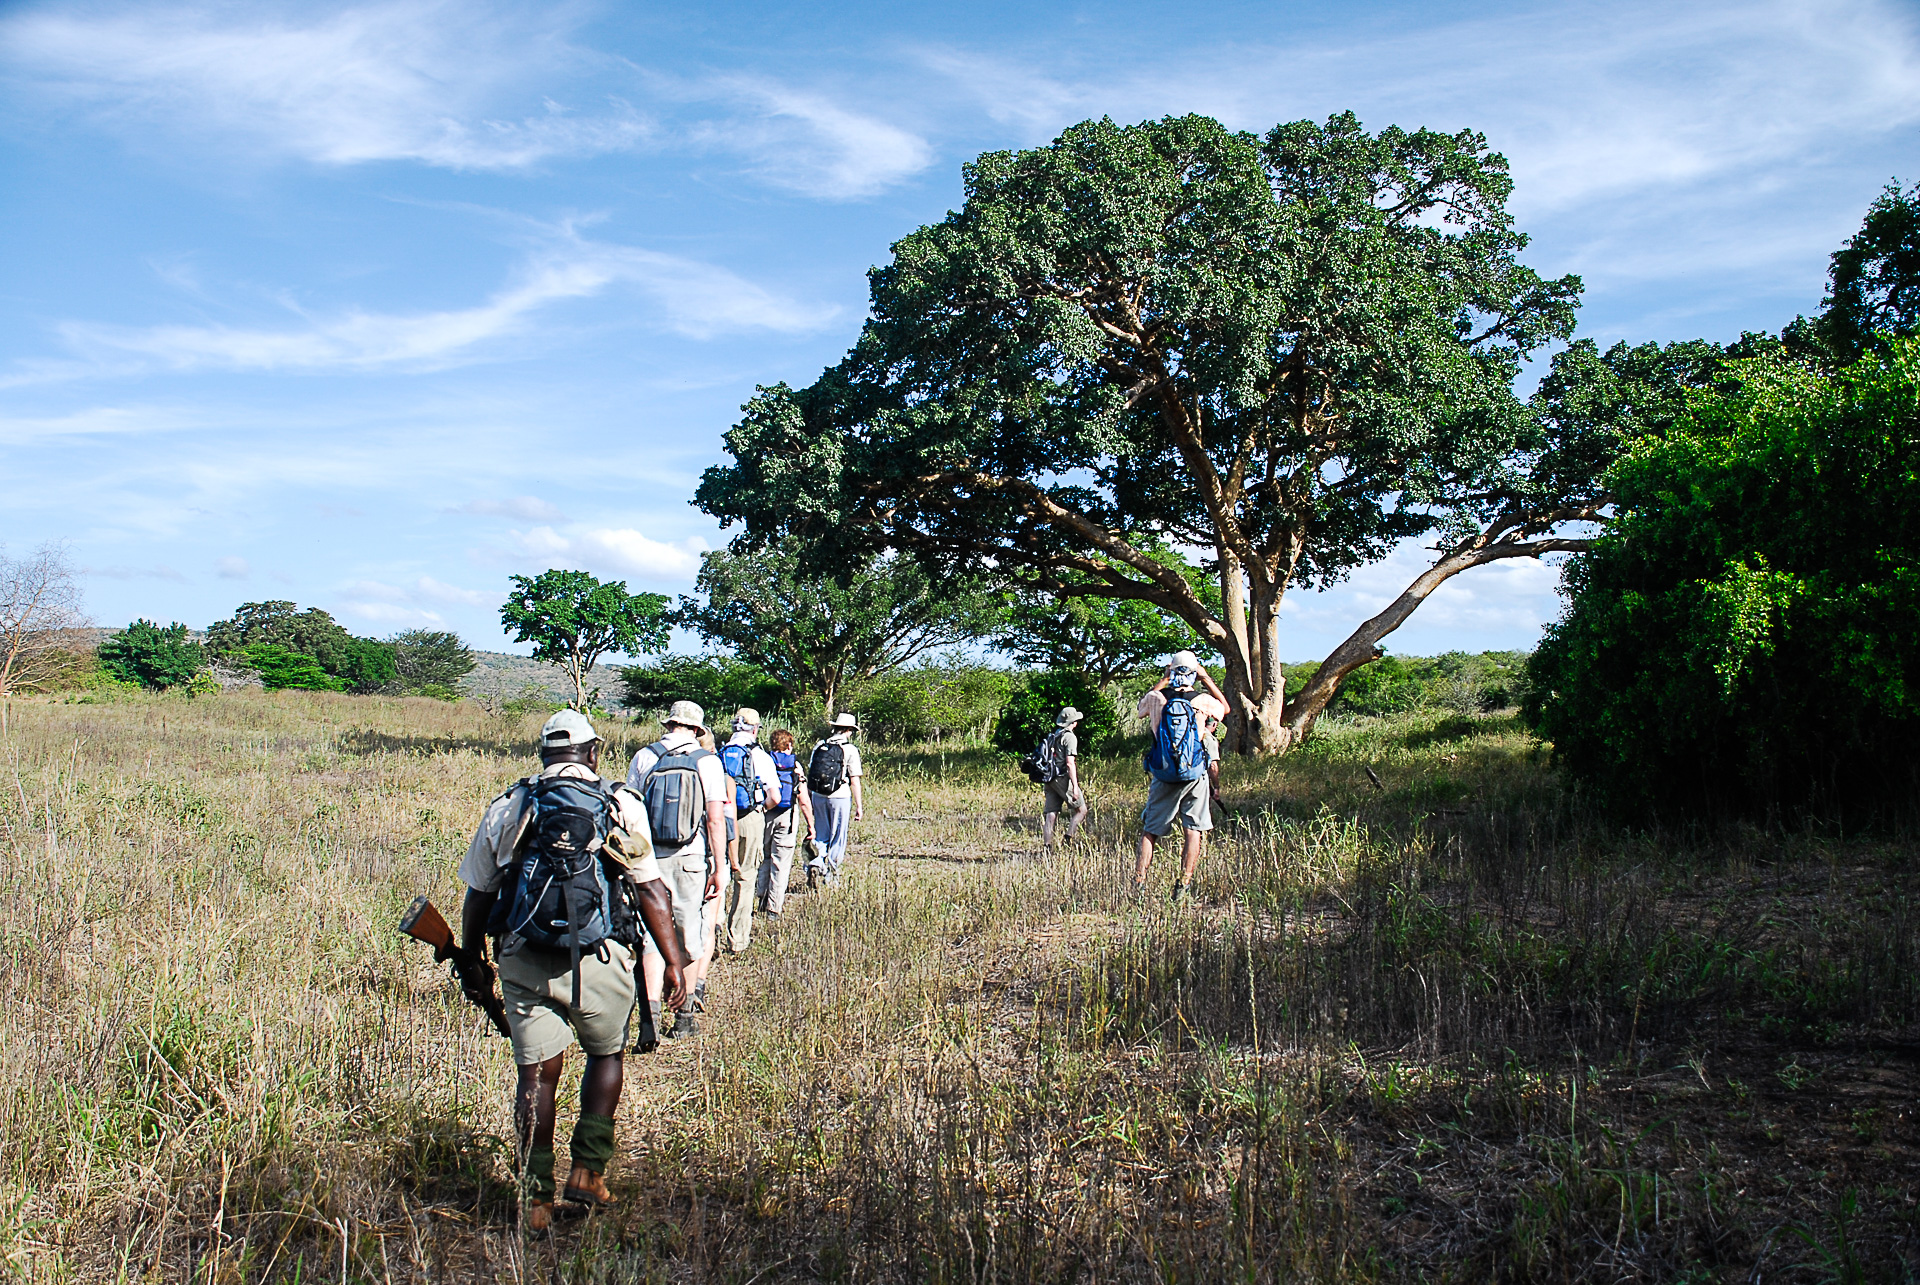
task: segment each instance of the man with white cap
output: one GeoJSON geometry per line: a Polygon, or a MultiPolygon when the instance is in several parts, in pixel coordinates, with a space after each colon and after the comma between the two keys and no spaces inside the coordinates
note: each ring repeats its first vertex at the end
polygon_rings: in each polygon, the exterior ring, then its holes
{"type": "Polygon", "coordinates": [[[845,857],[851,821],[863,821],[863,768],[858,747],[851,742],[858,723],[854,713],[841,711],[833,721],[828,738],[815,746],[809,760],[806,783],[813,803],[815,849],[808,862],[809,887],[836,881],[845,857]]]}
{"type": "MultiPolygon", "coordinates": [[[[693,994],[674,999],[675,1024],[669,1038],[688,1038],[698,1034],[697,1012],[703,1010],[707,972],[713,949],[713,930],[720,889],[719,862],[727,851],[725,804],[730,786],[717,755],[701,747],[700,738],[706,732],[704,711],[693,701],[680,700],[669,709],[661,739],[637,751],[629,767],[626,782],[644,798],[650,816],[656,857],[671,894],[673,920],[692,964],[688,971],[693,994]]],[[[649,1006],[636,1048],[651,1052],[662,1015],[664,958],[651,948],[641,958],[649,1006]]]]}
{"type": "Polygon", "coordinates": [[[1170,658],[1164,677],[1142,697],[1137,709],[1154,741],[1144,761],[1149,777],[1149,794],[1144,810],[1132,890],[1143,892],[1156,840],[1170,832],[1177,818],[1185,833],[1181,872],[1171,895],[1176,902],[1186,896],[1203,851],[1205,835],[1211,828],[1209,757],[1203,741],[1206,719],[1223,720],[1227,712],[1224,695],[1192,651],[1180,651],[1170,658]],[[1205,684],[1206,693],[1195,692],[1196,682],[1205,684]]]}
{"type": "Polygon", "coordinates": [[[462,912],[463,946],[485,964],[488,937],[496,939],[498,971],[518,1075],[515,1109],[525,1225],[534,1232],[548,1230],[553,1218],[555,1102],[566,1047],[576,1038],[587,1057],[563,1200],[594,1206],[614,1203],[602,1177],[614,1152],[615,1116],[623,1082],[622,1054],[634,1003],[633,951],[640,929],[664,946],[663,980],[678,1003],[684,1001],[686,984],[667,891],[653,853],[648,813],[635,793],[597,776],[601,740],[585,716],[568,708],[550,718],[541,733],[542,772],[517,783],[491,802],[458,873],[468,889],[462,912]],[[548,895],[557,876],[566,885],[561,896],[548,895]]]}
{"type": "Polygon", "coordinates": [[[758,744],[761,720],[757,710],[741,706],[732,720],[733,734],[721,752],[722,765],[733,786],[737,839],[723,901],[724,944],[729,954],[738,954],[749,948],[753,926],[753,913],[765,846],[764,842],[768,811],[779,808],[782,794],[774,760],[758,744]]]}
{"type": "Polygon", "coordinates": [[[1057,715],[1055,728],[1041,748],[1039,757],[1049,774],[1043,783],[1044,796],[1042,826],[1043,848],[1052,851],[1057,817],[1063,809],[1070,812],[1066,839],[1073,840],[1088,814],[1088,805],[1077,775],[1077,725],[1085,716],[1076,707],[1068,706],[1057,715]]]}

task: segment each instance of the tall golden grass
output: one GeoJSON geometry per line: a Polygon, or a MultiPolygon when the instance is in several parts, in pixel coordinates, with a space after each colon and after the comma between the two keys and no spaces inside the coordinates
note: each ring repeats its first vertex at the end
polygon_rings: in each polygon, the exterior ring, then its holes
{"type": "MultiPolygon", "coordinates": [[[[1916,1189],[1914,844],[1897,838],[1628,832],[1586,814],[1510,718],[1332,724],[1303,753],[1228,769],[1227,804],[1190,908],[1124,895],[1140,769],[1125,755],[1083,764],[1096,809],[1087,838],[1049,858],[1037,852],[1037,793],[983,748],[870,750],[869,811],[842,888],[796,898],[747,955],[716,965],[708,1034],[630,1061],[614,1210],[567,1221],[551,1239],[520,1237],[508,1173],[509,1050],[393,924],[414,894],[457,905],[456,867],[481,806],[532,764],[537,716],[493,717],[470,704],[259,692],[104,703],[14,702],[7,712],[0,800],[0,978],[9,1035],[0,1069],[0,1254],[18,1280],[1008,1280],[1813,1279],[1913,1262],[1916,1189]]],[[[614,774],[653,729],[615,727],[605,770],[614,774]]]]}

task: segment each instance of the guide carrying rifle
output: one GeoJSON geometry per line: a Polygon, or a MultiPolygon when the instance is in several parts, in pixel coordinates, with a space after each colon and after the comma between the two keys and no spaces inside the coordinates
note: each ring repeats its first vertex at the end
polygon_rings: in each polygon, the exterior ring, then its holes
{"type": "Polygon", "coordinates": [[[484,957],[474,955],[460,946],[446,920],[425,895],[414,899],[398,926],[399,931],[432,947],[436,964],[451,961],[454,975],[467,999],[485,1012],[500,1036],[511,1037],[503,1003],[495,992],[495,971],[484,957]]]}

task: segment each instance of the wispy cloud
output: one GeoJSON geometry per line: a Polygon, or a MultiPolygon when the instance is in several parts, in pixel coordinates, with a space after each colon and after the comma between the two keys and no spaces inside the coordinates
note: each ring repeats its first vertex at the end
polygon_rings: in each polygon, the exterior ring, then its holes
{"type": "Polygon", "coordinates": [[[247,580],[251,574],[251,566],[246,558],[235,556],[226,556],[218,559],[215,564],[217,576],[222,579],[233,580],[247,580]]]}
{"type": "Polygon", "coordinates": [[[173,567],[163,563],[145,567],[137,567],[125,565],[93,566],[83,566],[81,570],[84,575],[123,581],[139,579],[154,579],[185,584],[187,577],[173,567]]]}
{"type": "Polygon", "coordinates": [[[508,517],[526,521],[549,523],[562,520],[564,515],[558,508],[536,497],[523,495],[501,500],[486,499],[470,501],[452,508],[447,511],[476,516],[508,517]]]}
{"type": "Polygon", "coordinates": [[[752,169],[770,182],[816,197],[843,200],[874,195],[926,169],[933,162],[934,151],[923,138],[901,127],[841,105],[820,94],[805,92],[765,79],[731,76],[707,82],[705,92],[741,103],[744,110],[731,118],[700,124],[691,131],[697,140],[740,152],[749,158],[752,169]]]}
{"type": "Polygon", "coordinates": [[[367,579],[351,581],[340,588],[336,603],[344,614],[366,620],[395,625],[438,625],[446,623],[443,616],[436,608],[450,606],[483,607],[497,604],[499,595],[492,596],[446,583],[424,575],[410,582],[398,585],[367,579]]]}
{"type": "Polygon", "coordinates": [[[510,532],[511,554],[536,560],[548,567],[574,567],[652,582],[690,582],[700,567],[700,555],[710,547],[705,540],[695,536],[675,543],[657,541],[632,528],[586,527],[563,532],[548,524],[510,532]]]}
{"type": "Polygon", "coordinates": [[[114,12],[26,11],[0,25],[7,61],[61,98],[86,104],[123,126],[139,129],[156,121],[329,165],[404,159],[453,169],[516,170],[551,157],[628,149],[647,138],[652,126],[623,102],[598,102],[584,115],[531,89],[535,79],[558,79],[592,57],[568,44],[560,10],[517,15],[511,10],[439,0],[405,0],[326,13],[219,6],[138,6],[114,12]],[[534,109],[513,118],[497,110],[502,101],[518,98],[534,109]]]}
{"type": "Polygon", "coordinates": [[[473,360],[489,341],[524,332],[536,314],[555,303],[592,297],[616,286],[627,286],[649,303],[652,326],[702,340],[721,333],[756,330],[795,333],[813,330],[831,319],[838,309],[793,301],[718,266],[650,250],[585,240],[568,228],[531,256],[510,284],[474,307],[413,313],[379,313],[354,310],[322,315],[290,301],[286,306],[301,324],[278,329],[211,325],[114,326],[83,322],[63,322],[58,333],[85,360],[81,369],[58,369],[58,375],[136,373],[150,369],[282,371],[442,367],[473,360]]]}

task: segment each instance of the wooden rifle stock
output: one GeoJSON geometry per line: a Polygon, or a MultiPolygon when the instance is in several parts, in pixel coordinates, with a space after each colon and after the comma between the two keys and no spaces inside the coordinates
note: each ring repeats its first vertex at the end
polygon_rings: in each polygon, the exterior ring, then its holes
{"type": "Polygon", "coordinates": [[[503,1003],[493,988],[492,980],[484,964],[460,946],[449,924],[424,894],[413,901],[397,927],[402,933],[433,947],[435,963],[451,961],[454,974],[462,985],[463,992],[486,1013],[501,1036],[511,1036],[503,1003]],[[475,998],[476,993],[484,993],[485,999],[475,998]]]}

